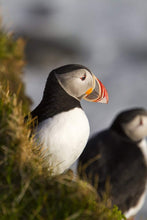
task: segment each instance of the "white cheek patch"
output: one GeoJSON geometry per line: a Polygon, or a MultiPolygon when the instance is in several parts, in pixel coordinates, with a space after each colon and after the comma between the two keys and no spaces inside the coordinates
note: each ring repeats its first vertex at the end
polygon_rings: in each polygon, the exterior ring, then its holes
{"type": "Polygon", "coordinates": [[[134,118],[134,120],[129,123],[125,124],[125,122],[122,126],[124,130],[128,137],[130,137],[132,140],[137,141],[146,137],[147,135],[147,116],[138,116],[134,118]]]}
{"type": "Polygon", "coordinates": [[[83,96],[87,90],[91,87],[92,87],[92,75],[87,71],[89,70],[83,69],[79,69],[81,70],[77,70],[67,73],[61,74],[55,74],[56,77],[60,85],[66,92],[66,93],[75,98],[79,100],[79,97],[83,97],[83,96]],[[86,76],[85,80],[81,80],[81,77],[84,77],[82,76],[86,74],[86,76]]]}
{"type": "Polygon", "coordinates": [[[147,164],[147,140],[145,138],[138,144],[140,145],[138,145],[142,152],[144,156],[146,164],[147,164]]]}
{"type": "Polygon", "coordinates": [[[142,116],[139,122],[139,124],[134,130],[135,135],[139,137],[141,138],[139,139],[145,138],[147,135],[147,116],[142,116]]]}

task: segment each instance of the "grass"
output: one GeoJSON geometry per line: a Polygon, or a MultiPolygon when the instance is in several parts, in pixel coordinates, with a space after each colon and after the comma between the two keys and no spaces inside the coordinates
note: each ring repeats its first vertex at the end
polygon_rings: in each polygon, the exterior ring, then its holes
{"type": "Polygon", "coordinates": [[[24,122],[24,117],[29,108],[30,103],[29,99],[25,94],[25,87],[21,80],[23,69],[25,63],[24,58],[24,47],[25,43],[22,39],[14,40],[12,35],[6,34],[1,29],[0,34],[0,171],[0,219],[3,220],[35,220],[63,220],[61,219],[70,220],[120,220],[125,218],[115,205],[113,208],[107,201],[106,199],[100,200],[97,195],[96,190],[89,184],[68,173],[53,177],[47,169],[43,166],[43,162],[38,149],[33,139],[33,136],[30,137],[31,131],[28,126],[24,122]]]}

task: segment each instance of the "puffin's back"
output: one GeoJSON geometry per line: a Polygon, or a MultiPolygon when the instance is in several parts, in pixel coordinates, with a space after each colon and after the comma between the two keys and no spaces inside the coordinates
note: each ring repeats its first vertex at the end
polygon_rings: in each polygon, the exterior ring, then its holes
{"type": "Polygon", "coordinates": [[[136,203],[139,199],[141,194],[145,191],[145,186],[147,174],[147,169],[145,161],[142,153],[137,144],[126,139],[122,137],[112,130],[108,129],[92,137],[89,141],[82,154],[79,159],[78,171],[81,177],[84,178],[86,173],[86,175],[93,185],[98,177],[98,185],[97,190],[100,196],[105,190],[106,181],[110,181],[112,204],[115,204],[124,212],[131,207],[136,205],[136,203]],[[99,155],[97,160],[96,157],[97,155],[99,155]],[[92,158],[96,158],[92,161],[92,158]]]}

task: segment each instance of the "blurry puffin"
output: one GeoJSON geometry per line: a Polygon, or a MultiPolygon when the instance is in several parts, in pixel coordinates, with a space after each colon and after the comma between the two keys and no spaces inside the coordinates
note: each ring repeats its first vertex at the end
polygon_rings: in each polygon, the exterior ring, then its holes
{"type": "Polygon", "coordinates": [[[127,218],[134,217],[141,208],[144,202],[147,178],[147,143],[145,138],[147,135],[147,110],[142,109],[138,108],[125,111],[119,114],[114,121],[109,129],[105,130],[94,136],[90,139],[85,148],[79,159],[78,167],[78,171],[80,176],[89,180],[93,185],[98,179],[97,190],[101,197],[105,189],[106,183],[109,179],[111,189],[110,194],[112,202],[112,205],[116,204],[124,214],[127,218]],[[99,155],[99,158],[95,158],[99,155]]]}
{"type": "Polygon", "coordinates": [[[32,118],[37,118],[37,124],[34,130],[35,135],[35,139],[40,146],[41,143],[41,153],[46,163],[52,170],[52,174],[58,174],[62,173],[71,166],[74,162],[81,154],[87,142],[89,135],[89,123],[87,118],[84,112],[81,107],[80,102],[82,98],[88,101],[106,103],[108,102],[108,95],[106,90],[102,83],[98,80],[90,70],[84,66],[76,64],[70,64],[58,68],[53,70],[49,75],[47,80],[42,99],[40,103],[31,113],[32,118]]]}

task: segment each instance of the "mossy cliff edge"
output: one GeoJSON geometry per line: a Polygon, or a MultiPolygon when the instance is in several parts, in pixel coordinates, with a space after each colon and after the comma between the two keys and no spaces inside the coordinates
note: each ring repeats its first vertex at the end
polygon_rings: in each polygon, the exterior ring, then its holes
{"type": "Polygon", "coordinates": [[[99,200],[95,190],[91,185],[72,176],[66,174],[54,177],[51,177],[48,171],[42,166],[42,162],[32,137],[30,138],[30,131],[24,123],[24,116],[29,110],[30,99],[25,94],[25,87],[21,80],[21,75],[25,64],[24,57],[24,48],[25,44],[22,39],[14,40],[12,35],[7,34],[0,30],[0,220],[9,220],[26,219],[31,220],[36,219],[41,220],[45,219],[54,220],[60,220],[64,219],[69,220],[79,219],[102,220],[118,220],[125,219],[116,207],[111,208],[105,200],[103,201],[99,200]]]}

